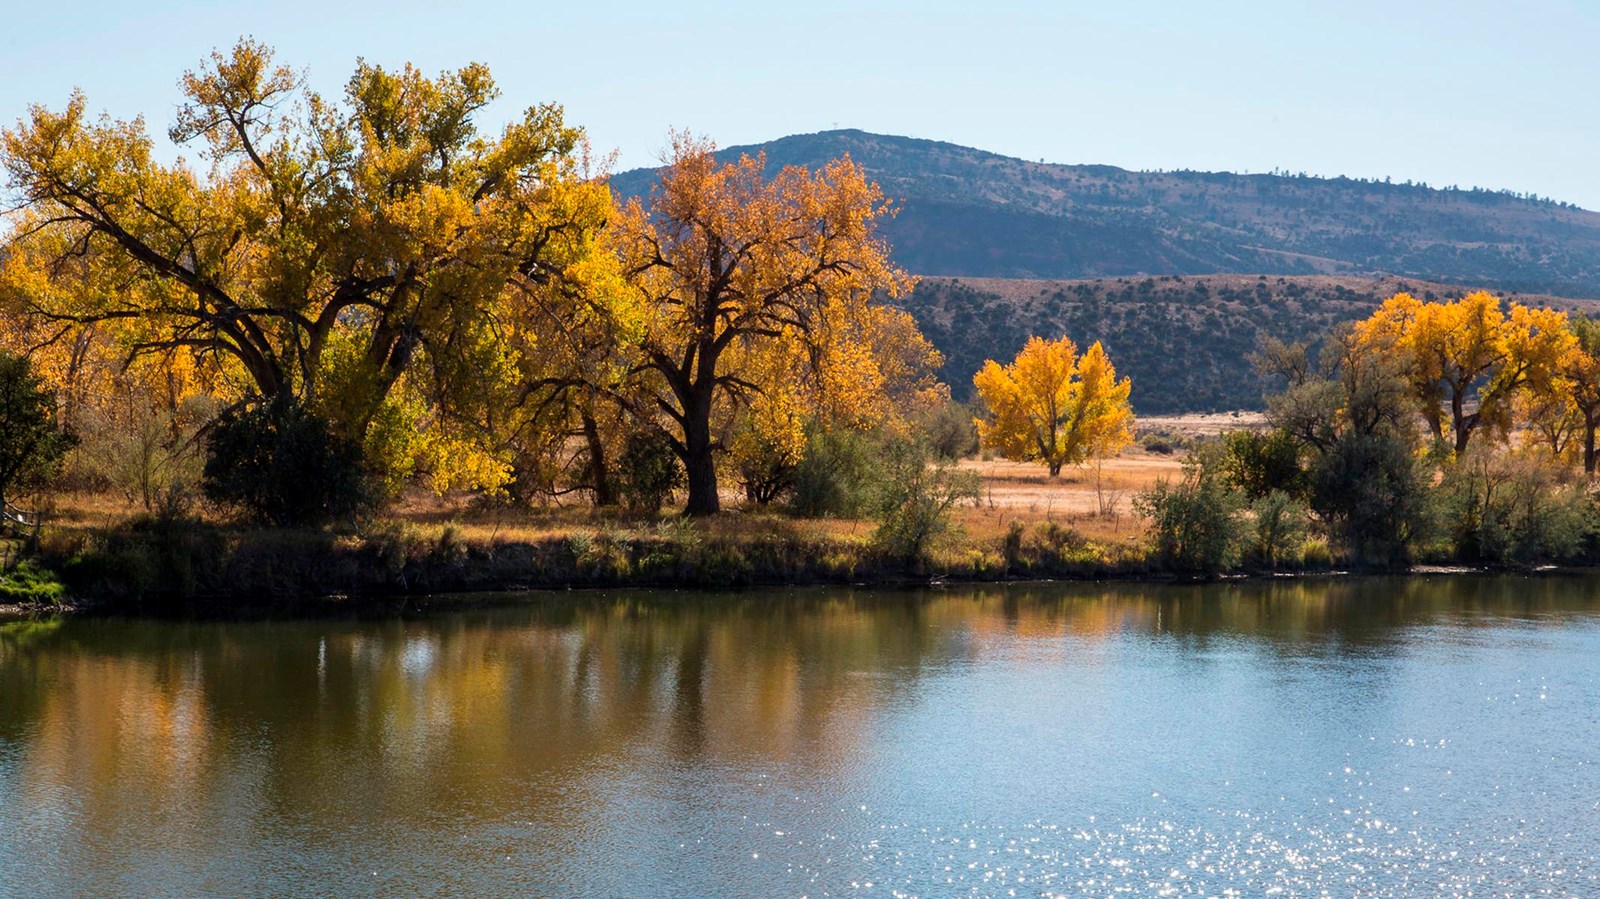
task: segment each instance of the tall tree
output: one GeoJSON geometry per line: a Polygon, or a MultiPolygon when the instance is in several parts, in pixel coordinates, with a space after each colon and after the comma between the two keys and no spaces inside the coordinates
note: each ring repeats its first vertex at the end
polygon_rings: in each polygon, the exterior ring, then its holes
{"type": "MultiPolygon", "coordinates": [[[[626,275],[645,323],[636,342],[638,375],[649,399],[637,409],[643,416],[665,415],[671,446],[685,465],[688,487],[687,513],[707,515],[720,510],[716,457],[727,447],[714,431],[714,420],[768,389],[759,379],[760,346],[787,339],[821,351],[829,334],[853,327],[870,315],[876,292],[897,295],[910,287],[910,278],[889,263],[887,248],[875,232],[877,221],[890,212],[879,190],[848,157],[815,171],[789,166],[767,179],[764,157],[744,157],[734,164],[717,164],[711,143],[676,133],[670,157],[647,207],[633,200],[620,217],[617,237],[626,275]]],[[[785,376],[802,377],[815,367],[810,353],[801,355],[801,369],[785,376]]]]}
{"type": "Polygon", "coordinates": [[[1573,316],[1569,323],[1575,340],[1561,363],[1561,386],[1566,399],[1575,415],[1582,441],[1582,455],[1584,470],[1591,477],[1595,475],[1600,458],[1600,449],[1597,445],[1597,434],[1600,430],[1600,321],[1586,316],[1573,316]]]}
{"type": "Polygon", "coordinates": [[[1464,453],[1473,434],[1486,424],[1503,432],[1510,427],[1514,400],[1521,391],[1550,392],[1573,340],[1563,312],[1546,309],[1532,309],[1513,302],[1508,314],[1501,312],[1499,299],[1479,291],[1454,302],[1422,302],[1402,292],[1389,299],[1371,317],[1355,326],[1355,343],[1362,351],[1399,358],[1413,395],[1436,440],[1451,440],[1455,454],[1464,453]]]}
{"type": "Polygon", "coordinates": [[[1075,344],[1067,337],[1051,341],[1032,336],[1010,365],[1002,365],[990,359],[974,377],[974,384],[989,414],[978,422],[981,441],[1012,460],[1045,462],[1051,477],[1058,477],[1062,466],[1114,454],[1131,441],[1132,410],[1128,400],[1132,382],[1127,378],[1117,379],[1115,370],[1099,341],[1079,356],[1075,344]]]}
{"type": "Polygon", "coordinates": [[[250,392],[268,399],[287,392],[329,417],[349,437],[361,439],[398,383],[417,364],[491,328],[494,307],[511,285],[557,277],[583,244],[565,240],[573,210],[589,212],[594,205],[551,203],[550,194],[576,181],[573,152],[582,137],[552,104],[531,108],[496,136],[481,134],[476,117],[499,94],[487,69],[477,63],[430,79],[409,65],[395,72],[361,61],[338,103],[307,89],[296,71],[276,64],[268,47],[246,39],[182,78],[183,101],[169,135],[178,144],[196,146],[209,171],[157,161],[143,122],[90,117],[79,93],[59,112],[35,105],[21,123],[0,135],[0,156],[22,214],[5,250],[0,285],[40,315],[66,323],[129,322],[128,352],[135,355],[187,349],[240,371],[250,392]]]}

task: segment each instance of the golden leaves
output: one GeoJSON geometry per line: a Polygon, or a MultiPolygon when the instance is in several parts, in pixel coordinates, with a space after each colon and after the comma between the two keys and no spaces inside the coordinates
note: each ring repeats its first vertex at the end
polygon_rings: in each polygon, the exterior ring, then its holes
{"type": "Polygon", "coordinates": [[[1564,312],[1510,304],[1509,314],[1502,311],[1499,299],[1481,290],[1450,302],[1422,302],[1404,293],[1395,295],[1352,331],[1355,351],[1395,359],[1403,371],[1421,413],[1439,440],[1449,428],[1456,453],[1464,451],[1473,432],[1485,424],[1503,432],[1511,428],[1519,394],[1546,395],[1558,390],[1564,362],[1576,345],[1564,312]]]}
{"type": "Polygon", "coordinates": [[[974,384],[990,416],[977,422],[981,441],[1011,459],[1044,462],[1055,476],[1063,465],[1115,454],[1132,440],[1131,380],[1117,380],[1114,367],[1098,341],[1080,357],[1071,339],[1047,340],[1032,336],[1009,366],[988,360],[974,378],[974,384]]]}
{"type": "MultiPolygon", "coordinates": [[[[937,357],[903,313],[875,304],[876,294],[900,295],[912,280],[892,265],[873,228],[885,209],[881,193],[848,158],[814,171],[789,165],[768,178],[764,156],[746,156],[725,165],[716,161],[710,142],[675,132],[671,160],[647,208],[635,200],[622,211],[615,242],[642,327],[635,346],[642,387],[683,433],[684,453],[705,456],[715,449],[706,437],[713,417],[728,423],[738,408],[760,403],[743,425],[763,452],[793,444],[800,416],[855,426],[892,419],[890,395],[928,389],[937,357]]],[[[691,492],[715,507],[714,490],[691,473],[691,492]]]]}

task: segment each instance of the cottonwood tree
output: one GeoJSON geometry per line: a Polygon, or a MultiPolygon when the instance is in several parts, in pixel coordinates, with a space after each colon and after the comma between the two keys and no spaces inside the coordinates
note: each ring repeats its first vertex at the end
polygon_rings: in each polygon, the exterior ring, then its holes
{"type": "Polygon", "coordinates": [[[891,264],[875,225],[890,212],[879,190],[848,157],[814,171],[792,165],[766,178],[764,157],[745,157],[731,164],[718,164],[710,142],[676,133],[667,166],[647,205],[632,200],[619,217],[616,239],[635,306],[642,311],[635,374],[647,398],[634,406],[642,421],[664,415],[671,446],[683,462],[687,479],[687,514],[704,515],[719,511],[717,458],[728,446],[713,427],[716,421],[774,387],[759,363],[766,345],[787,340],[817,352],[799,354],[797,368],[781,373],[779,380],[815,376],[829,336],[856,326],[872,315],[875,294],[898,295],[909,288],[911,279],[891,264]]]}
{"type": "Polygon", "coordinates": [[[407,373],[459,345],[481,346],[495,326],[493,314],[509,285],[558,277],[580,245],[567,240],[572,204],[550,203],[550,194],[577,181],[572,155],[581,138],[553,104],[531,107],[496,136],[481,133],[476,119],[498,92],[486,67],[475,64],[430,78],[409,65],[394,71],[360,61],[339,101],[308,90],[298,72],[275,63],[270,49],[248,39],[181,78],[184,100],[168,135],[178,144],[195,147],[209,168],[159,161],[143,122],[90,117],[80,93],[58,112],[39,105],[0,137],[0,156],[20,213],[3,256],[0,289],[21,297],[34,313],[65,323],[125,322],[130,356],[184,349],[237,373],[246,393],[268,400],[286,393],[326,416],[347,436],[361,441],[407,373]]]}
{"type": "Polygon", "coordinates": [[[1574,340],[1567,326],[1566,313],[1548,309],[1533,309],[1514,303],[1505,314],[1497,297],[1478,291],[1452,303],[1422,302],[1403,292],[1395,295],[1352,331],[1356,347],[1364,352],[1397,358],[1413,396],[1436,441],[1448,441],[1457,455],[1465,452],[1474,433],[1486,425],[1502,432],[1510,429],[1515,398],[1524,391],[1543,395],[1555,391],[1555,383],[1574,340]]]}
{"type": "Polygon", "coordinates": [[[1569,323],[1574,340],[1560,364],[1560,391],[1575,426],[1575,434],[1581,437],[1582,461],[1585,473],[1594,477],[1600,457],[1600,450],[1597,446],[1597,434],[1600,430],[1600,321],[1584,316],[1574,316],[1569,323]]]}
{"type": "Polygon", "coordinates": [[[1075,344],[1067,337],[1054,340],[1031,337],[1010,365],[988,360],[974,378],[974,385],[989,415],[977,422],[981,442],[1013,460],[1045,462],[1051,477],[1058,477],[1062,466],[1113,455],[1130,442],[1133,416],[1129,400],[1131,381],[1125,377],[1118,381],[1115,370],[1099,341],[1079,356],[1075,344]]]}

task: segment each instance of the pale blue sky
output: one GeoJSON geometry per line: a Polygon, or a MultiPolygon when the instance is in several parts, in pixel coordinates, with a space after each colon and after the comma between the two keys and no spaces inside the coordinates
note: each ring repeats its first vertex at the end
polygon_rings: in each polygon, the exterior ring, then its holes
{"type": "Polygon", "coordinates": [[[490,65],[506,94],[496,116],[536,101],[560,101],[600,151],[618,150],[621,169],[656,161],[669,127],[690,128],[727,146],[838,126],[953,141],[1024,158],[1130,167],[1265,171],[1276,168],[1535,192],[1600,210],[1600,0],[1258,2],[1173,0],[1102,2],[677,3],[391,2],[200,2],[196,0],[55,3],[11,0],[0,25],[0,121],[13,122],[32,101],[59,107],[75,85],[85,89],[91,106],[123,117],[143,112],[158,135],[171,120],[179,73],[246,32],[277,47],[281,60],[306,69],[319,89],[338,91],[358,55],[386,65],[412,60],[430,72],[476,59],[490,65]]]}

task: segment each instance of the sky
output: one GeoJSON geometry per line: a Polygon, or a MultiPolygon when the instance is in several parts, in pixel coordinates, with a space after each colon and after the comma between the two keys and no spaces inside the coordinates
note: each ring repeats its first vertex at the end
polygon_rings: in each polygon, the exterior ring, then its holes
{"type": "Polygon", "coordinates": [[[75,87],[84,90],[91,109],[144,119],[161,142],[180,98],[176,79],[208,54],[248,34],[275,47],[280,61],[303,70],[315,89],[337,95],[358,57],[389,67],[411,61],[430,73],[476,61],[488,64],[504,93],[485,121],[496,125],[536,102],[559,102],[601,155],[615,151],[617,170],[658,163],[672,127],[703,133],[725,146],[839,127],[944,140],[1037,161],[1111,164],[1133,169],[1280,170],[1531,192],[1600,210],[1600,0],[1347,0],[1255,2],[1182,0],[835,2],[501,2],[199,2],[192,0],[54,3],[8,0],[0,36],[0,121],[9,126],[34,103],[62,107],[75,87]]]}

